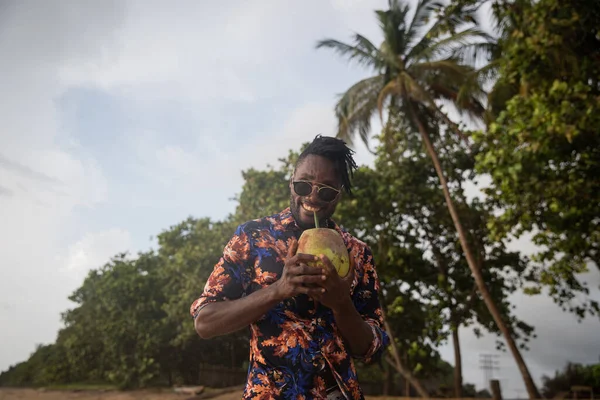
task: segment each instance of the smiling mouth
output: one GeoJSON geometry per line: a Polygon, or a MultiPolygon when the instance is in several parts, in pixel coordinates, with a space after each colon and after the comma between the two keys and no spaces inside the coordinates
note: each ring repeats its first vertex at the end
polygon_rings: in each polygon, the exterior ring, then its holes
{"type": "Polygon", "coordinates": [[[304,203],[302,203],[302,208],[306,211],[310,213],[312,213],[320,211],[323,208],[319,207],[318,207],[304,203]]]}

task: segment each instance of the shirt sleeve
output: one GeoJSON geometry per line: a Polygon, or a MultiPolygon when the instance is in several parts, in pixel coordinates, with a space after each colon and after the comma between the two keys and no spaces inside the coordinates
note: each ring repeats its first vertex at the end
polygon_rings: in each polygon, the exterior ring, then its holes
{"type": "Polygon", "coordinates": [[[190,313],[194,320],[202,308],[211,303],[221,301],[231,300],[241,298],[245,293],[249,283],[250,267],[249,269],[251,248],[249,237],[242,226],[238,226],[234,234],[224,248],[223,253],[207,280],[202,293],[192,304],[190,308],[190,313]]]}
{"type": "Polygon", "coordinates": [[[373,335],[373,339],[370,347],[366,354],[360,356],[354,355],[354,358],[360,359],[369,364],[380,359],[385,349],[389,343],[389,338],[384,328],[383,314],[379,298],[379,281],[374,262],[372,252],[369,247],[363,244],[363,248],[359,253],[359,262],[362,262],[362,267],[358,270],[363,273],[358,275],[358,280],[353,295],[353,301],[357,310],[364,320],[371,328],[373,335]]]}

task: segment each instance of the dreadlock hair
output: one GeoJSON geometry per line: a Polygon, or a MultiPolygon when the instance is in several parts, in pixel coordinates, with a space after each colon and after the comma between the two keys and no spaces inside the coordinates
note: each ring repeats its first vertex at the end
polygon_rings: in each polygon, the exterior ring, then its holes
{"type": "Polygon", "coordinates": [[[358,167],[353,157],[354,151],[348,147],[343,140],[336,138],[317,135],[313,141],[302,151],[296,163],[297,167],[308,155],[314,155],[321,156],[333,162],[337,172],[341,178],[343,188],[347,193],[351,195],[351,180],[354,172],[358,167]]]}

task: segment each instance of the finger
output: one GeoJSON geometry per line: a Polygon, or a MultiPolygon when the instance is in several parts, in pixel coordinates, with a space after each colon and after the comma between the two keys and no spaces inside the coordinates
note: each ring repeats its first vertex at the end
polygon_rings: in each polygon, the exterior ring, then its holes
{"type": "Polygon", "coordinates": [[[285,264],[287,265],[308,264],[313,264],[319,261],[318,257],[311,255],[298,253],[286,260],[285,264]]]}
{"type": "Polygon", "coordinates": [[[321,276],[324,276],[323,269],[309,266],[305,264],[295,265],[296,264],[286,267],[287,276],[291,283],[298,284],[302,284],[303,282],[302,277],[315,277],[316,280],[322,280],[321,276]]]}
{"type": "Polygon", "coordinates": [[[318,257],[314,255],[301,253],[297,253],[295,256],[296,258],[296,262],[300,262],[309,263],[318,261],[319,259],[318,257]]]}
{"type": "Polygon", "coordinates": [[[287,272],[288,276],[292,276],[301,275],[302,267],[302,265],[298,265],[295,263],[286,263],[285,268],[287,272]]]}
{"type": "Polygon", "coordinates": [[[308,265],[304,264],[299,264],[297,267],[297,271],[296,275],[320,275],[324,274],[323,268],[308,265]]]}
{"type": "Polygon", "coordinates": [[[322,286],[323,286],[324,283],[326,279],[325,275],[319,274],[321,275],[304,275],[294,276],[291,281],[295,284],[300,285],[316,284],[322,286]]]}
{"type": "Polygon", "coordinates": [[[298,241],[294,238],[292,238],[291,242],[288,248],[287,259],[289,259],[295,256],[298,246],[298,241]]]}
{"type": "Polygon", "coordinates": [[[337,274],[337,271],[330,260],[323,254],[319,256],[323,264],[324,268],[326,272],[326,275],[331,276],[334,274],[337,274]]]}

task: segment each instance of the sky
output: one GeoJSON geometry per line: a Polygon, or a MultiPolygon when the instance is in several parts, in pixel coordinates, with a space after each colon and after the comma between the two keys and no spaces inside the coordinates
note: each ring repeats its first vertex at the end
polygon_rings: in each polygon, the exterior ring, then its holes
{"type": "MultiPolygon", "coordinates": [[[[0,371],[28,357],[38,343],[52,343],[61,324],[60,313],[73,306],[66,298],[80,285],[87,272],[104,264],[112,255],[127,251],[134,254],[152,247],[155,235],[189,216],[223,218],[235,208],[232,197],[241,190],[243,168],[264,168],[317,134],[335,135],[334,105],[336,96],[369,72],[348,64],[328,50],[315,50],[315,41],[327,37],[346,40],[357,31],[377,42],[380,38],[373,10],[387,6],[383,0],[311,0],[295,3],[267,0],[230,1],[226,3],[183,1],[24,1],[0,2],[0,241],[0,371]]],[[[516,294],[517,314],[535,326],[539,337],[525,357],[535,379],[561,368],[565,362],[597,362],[600,348],[599,322],[590,320],[578,324],[574,317],[561,312],[547,297],[529,298],[516,294]]],[[[465,380],[482,387],[483,376],[479,366],[479,354],[495,353],[493,336],[477,339],[467,328],[461,332],[465,380]]],[[[499,376],[506,397],[524,396],[524,389],[511,356],[499,353],[499,376]]],[[[372,165],[372,157],[359,142],[356,146],[358,164],[372,165]]],[[[595,271],[586,277],[595,289],[600,282],[600,275],[595,271]]],[[[440,349],[446,361],[453,362],[452,348],[448,345],[440,349]]],[[[532,249],[526,240],[514,245],[524,251],[532,249]]],[[[597,289],[591,295],[600,299],[597,289]]]]}

